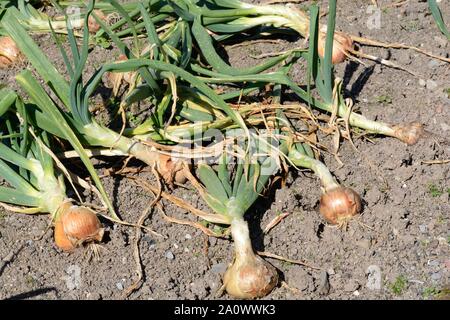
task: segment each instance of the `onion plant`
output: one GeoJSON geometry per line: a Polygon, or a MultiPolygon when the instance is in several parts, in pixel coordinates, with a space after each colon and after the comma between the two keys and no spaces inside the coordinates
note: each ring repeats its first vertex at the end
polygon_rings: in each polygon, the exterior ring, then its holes
{"type": "MultiPolygon", "coordinates": [[[[313,83],[320,98],[314,98],[311,90],[312,86],[308,82],[307,91],[300,87],[288,76],[289,68],[293,66],[294,59],[284,67],[272,72],[262,73],[249,73],[244,69],[242,73],[234,71],[225,64],[208,40],[204,40],[210,37],[206,31],[201,28],[198,16],[193,17],[193,35],[198,34],[196,38],[200,45],[203,55],[213,70],[204,68],[195,63],[191,64],[192,71],[205,76],[201,78],[204,82],[220,84],[243,83],[275,83],[287,86],[305,102],[313,107],[340,117],[347,120],[350,125],[364,129],[372,133],[395,137],[408,144],[415,144],[424,132],[420,123],[413,123],[394,125],[370,120],[352,111],[348,105],[349,101],[343,98],[342,87],[342,80],[333,76],[333,48],[335,44],[333,39],[335,21],[336,1],[330,1],[329,17],[326,32],[325,46],[323,58],[319,56],[320,33],[318,19],[318,7],[313,4],[310,8],[310,17],[308,25],[311,44],[306,54],[303,52],[291,53],[292,57],[301,56],[307,59],[308,65],[308,79],[313,83]]],[[[216,14],[221,14],[219,9],[216,14]]]]}
{"type": "MultiPolygon", "coordinates": [[[[165,79],[180,78],[206,96],[214,103],[216,108],[223,110],[235,123],[246,130],[246,126],[240,115],[229,107],[211,88],[189,73],[172,64],[149,59],[135,59],[129,51],[124,48],[130,59],[125,62],[104,65],[89,79],[84,84],[82,75],[88,54],[88,28],[85,24],[83,42],[81,48],[76,45],[76,41],[70,29],[68,34],[73,62],[69,60],[67,53],[61,50],[71,79],[70,84],[59,74],[51,63],[28,35],[24,29],[17,24],[17,11],[11,7],[5,16],[3,23],[5,28],[49,87],[62,102],[61,106],[49,96],[27,69],[17,76],[18,82],[42,111],[47,109],[60,110],[66,108],[70,111],[64,115],[78,134],[85,145],[94,146],[117,150],[123,154],[129,154],[143,161],[153,167],[158,167],[158,159],[160,155],[155,148],[144,142],[133,138],[125,136],[96,122],[89,110],[89,99],[96,89],[105,73],[114,72],[139,71],[148,88],[154,92],[160,91],[165,79]]],[[[64,136],[46,115],[38,110],[35,115],[38,125],[48,131],[64,139],[64,136]]],[[[89,14],[93,9],[93,2],[91,2],[85,20],[87,21],[89,14]]],[[[177,170],[168,178],[172,179],[177,170]]]]}
{"type": "Polygon", "coordinates": [[[440,10],[436,0],[427,0],[430,11],[435,21],[437,26],[444,36],[445,35],[450,41],[450,32],[445,24],[444,20],[442,16],[441,10],[440,10]]]}
{"type": "Polygon", "coordinates": [[[51,150],[51,137],[45,132],[30,125],[26,109],[33,107],[26,104],[12,91],[4,89],[0,91],[0,153],[0,176],[6,184],[0,186],[0,203],[8,210],[25,214],[48,213],[55,227],[55,244],[63,250],[71,250],[81,244],[92,241],[101,241],[103,234],[103,229],[94,211],[87,207],[76,205],[73,200],[67,196],[63,173],[56,169],[55,157],[51,150]]]}

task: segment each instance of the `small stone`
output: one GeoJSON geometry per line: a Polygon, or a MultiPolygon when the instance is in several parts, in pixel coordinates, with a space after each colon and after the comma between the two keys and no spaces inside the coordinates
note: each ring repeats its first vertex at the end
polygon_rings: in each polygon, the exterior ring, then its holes
{"type": "Polygon", "coordinates": [[[439,266],[440,262],[439,264],[439,261],[435,260],[431,260],[426,263],[430,266],[437,267],[435,266],[439,266]]]}
{"type": "Polygon", "coordinates": [[[175,258],[173,253],[169,250],[167,252],[166,250],[165,256],[167,259],[172,260],[175,258]]]}
{"type": "Polygon", "coordinates": [[[117,282],[116,284],[116,288],[121,291],[124,289],[123,283],[121,282],[117,282]]]}
{"type": "Polygon", "coordinates": [[[426,88],[429,90],[435,90],[438,86],[438,84],[434,81],[429,79],[429,80],[426,81],[426,88]]]}
{"type": "Polygon", "coordinates": [[[319,278],[319,282],[317,290],[319,294],[327,295],[328,294],[330,289],[330,285],[329,281],[328,274],[326,271],[322,271],[319,278]]]}
{"type": "Polygon", "coordinates": [[[360,295],[359,291],[357,290],[356,289],[353,293],[353,295],[358,296],[360,295]]]}
{"type": "Polygon", "coordinates": [[[185,239],[190,240],[188,239],[192,239],[192,236],[190,234],[186,234],[185,237],[185,239]]]}
{"type": "Polygon", "coordinates": [[[335,275],[335,272],[333,268],[329,268],[327,271],[328,275],[335,275]]]}
{"type": "Polygon", "coordinates": [[[419,85],[423,87],[427,86],[426,85],[426,81],[424,79],[420,79],[419,81],[419,85]]]}
{"type": "Polygon", "coordinates": [[[177,249],[180,247],[175,243],[174,242],[173,246],[176,250],[177,249]]]}
{"type": "Polygon", "coordinates": [[[213,264],[211,267],[211,272],[215,274],[221,274],[225,273],[225,272],[227,268],[227,264],[225,263],[216,263],[218,264],[213,264]]]}
{"type": "Polygon", "coordinates": [[[427,231],[427,226],[423,224],[421,225],[419,225],[419,229],[421,233],[426,233],[427,231]]]}
{"type": "Polygon", "coordinates": [[[156,243],[152,238],[148,236],[144,236],[142,239],[142,242],[146,242],[148,245],[150,250],[154,249],[156,247],[156,243]]]}
{"type": "Polygon", "coordinates": [[[440,280],[442,276],[440,273],[434,273],[431,275],[431,279],[435,281],[440,280]]]}

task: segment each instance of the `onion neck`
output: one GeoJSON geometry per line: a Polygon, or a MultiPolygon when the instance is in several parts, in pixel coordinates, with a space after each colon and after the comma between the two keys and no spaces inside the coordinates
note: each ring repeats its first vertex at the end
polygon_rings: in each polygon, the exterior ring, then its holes
{"type": "Polygon", "coordinates": [[[254,257],[254,252],[252,248],[248,225],[246,221],[241,217],[235,217],[231,222],[231,226],[230,228],[232,237],[234,241],[235,255],[236,261],[234,262],[238,264],[245,261],[248,262],[249,258],[254,257]]]}
{"type": "Polygon", "coordinates": [[[325,191],[328,191],[333,189],[339,187],[339,185],[330,172],[326,166],[322,162],[303,154],[296,149],[292,149],[289,153],[288,156],[291,161],[294,165],[309,169],[313,171],[320,179],[325,191]]]}
{"type": "Polygon", "coordinates": [[[102,126],[95,122],[88,124],[83,127],[83,132],[86,138],[89,142],[91,144],[108,148],[112,148],[133,156],[147,164],[152,166],[157,156],[156,151],[151,147],[138,140],[127,137],[107,128],[102,126]]]}
{"type": "Polygon", "coordinates": [[[53,171],[51,172],[46,172],[40,163],[35,160],[34,167],[32,171],[36,178],[37,182],[37,188],[40,192],[40,207],[47,212],[51,214],[52,217],[55,217],[62,203],[67,199],[65,187],[64,183],[56,178],[53,171]]]}

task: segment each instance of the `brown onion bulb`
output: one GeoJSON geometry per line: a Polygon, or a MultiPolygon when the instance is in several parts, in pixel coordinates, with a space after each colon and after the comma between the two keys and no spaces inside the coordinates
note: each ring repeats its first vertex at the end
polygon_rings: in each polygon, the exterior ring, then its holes
{"type": "Polygon", "coordinates": [[[54,231],[54,239],[56,246],[64,251],[71,251],[75,249],[74,245],[69,239],[64,232],[64,229],[61,221],[59,220],[55,222],[54,231]]]}
{"type": "Polygon", "coordinates": [[[422,124],[421,124],[417,122],[411,122],[413,123],[409,123],[395,126],[393,129],[394,129],[394,135],[395,137],[409,145],[412,145],[418,142],[418,141],[424,134],[424,130],[422,124]]]}
{"type": "Polygon", "coordinates": [[[171,183],[176,182],[181,184],[185,183],[187,179],[183,172],[182,162],[178,160],[179,161],[173,161],[172,157],[164,154],[159,154],[159,160],[157,166],[158,171],[166,182],[171,183]]]}
{"type": "Polygon", "coordinates": [[[271,292],[278,282],[278,275],[276,269],[270,264],[258,256],[254,255],[253,258],[248,258],[244,261],[236,261],[232,266],[228,268],[224,276],[224,282],[227,293],[236,298],[243,299],[251,299],[264,297],[271,292]]]}
{"type": "MultiPolygon", "coordinates": [[[[336,32],[334,36],[332,56],[332,63],[337,64],[342,62],[346,60],[347,57],[346,52],[353,47],[353,42],[351,38],[347,35],[343,33],[336,32]]],[[[318,44],[318,52],[320,57],[324,59],[325,53],[326,36],[320,34],[318,44]]]]}
{"type": "Polygon", "coordinates": [[[228,294],[236,298],[243,299],[251,299],[264,297],[271,292],[278,282],[278,274],[275,268],[270,264],[254,253],[250,241],[248,227],[245,221],[241,219],[234,219],[231,226],[231,230],[235,244],[235,261],[227,270],[224,276],[223,283],[228,294]]]}
{"type": "Polygon", "coordinates": [[[104,231],[98,218],[94,211],[88,208],[74,205],[70,202],[66,202],[61,207],[58,213],[55,224],[55,244],[63,250],[70,250],[84,243],[96,241],[101,241],[103,237],[104,231]],[[68,244],[67,240],[71,243],[72,247],[68,244]]]}
{"type": "Polygon", "coordinates": [[[18,60],[20,56],[20,51],[17,46],[16,44],[11,37],[6,36],[2,36],[1,38],[0,36],[0,68],[4,68],[8,67],[18,60]]]}
{"type": "Polygon", "coordinates": [[[325,219],[330,223],[335,225],[342,226],[346,224],[351,218],[361,212],[361,200],[359,196],[353,189],[344,187],[337,187],[330,190],[323,194],[320,200],[320,204],[319,208],[320,212],[325,219]]]}
{"type": "MultiPolygon", "coordinates": [[[[100,29],[100,25],[99,25],[94,17],[90,15],[88,19],[88,28],[89,32],[94,33],[95,33],[100,29]]],[[[107,18],[101,10],[96,9],[96,10],[93,11],[101,21],[106,21],[107,18]]]]}

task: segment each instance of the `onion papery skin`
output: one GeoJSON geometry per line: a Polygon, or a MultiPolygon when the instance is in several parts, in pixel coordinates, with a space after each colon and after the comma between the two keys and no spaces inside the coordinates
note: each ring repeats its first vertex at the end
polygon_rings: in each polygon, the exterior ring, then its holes
{"type": "MultiPolygon", "coordinates": [[[[334,36],[332,56],[332,63],[335,64],[341,63],[345,61],[347,57],[348,50],[353,48],[353,42],[351,38],[347,35],[343,33],[336,32],[334,36]]],[[[326,35],[319,35],[318,48],[318,53],[321,58],[324,58],[325,54],[326,35]]]]}
{"type": "Polygon", "coordinates": [[[82,244],[96,241],[100,242],[103,238],[104,230],[95,212],[88,208],[74,205],[70,202],[63,203],[58,211],[55,221],[55,244],[63,250],[70,251],[82,244]],[[68,244],[67,240],[71,243],[72,247],[68,244]]]}
{"type": "Polygon", "coordinates": [[[11,37],[5,36],[1,36],[0,39],[0,68],[6,68],[10,66],[16,62],[19,59],[20,55],[20,51],[16,44],[11,37]]]}
{"type": "Polygon", "coordinates": [[[319,210],[325,220],[331,224],[341,226],[360,213],[362,208],[360,196],[352,189],[340,186],[327,191],[322,196],[320,200],[319,210]]]}
{"type": "Polygon", "coordinates": [[[254,253],[251,245],[247,223],[242,219],[233,219],[231,226],[231,232],[235,241],[235,259],[233,263],[227,270],[224,276],[224,285],[227,292],[230,296],[240,299],[249,299],[262,298],[271,292],[278,282],[278,274],[275,268],[270,264],[254,253]]]}
{"type": "Polygon", "coordinates": [[[64,251],[69,252],[73,251],[75,248],[74,244],[72,243],[66,235],[61,221],[59,220],[55,222],[54,229],[54,240],[57,247],[64,251]]]}

